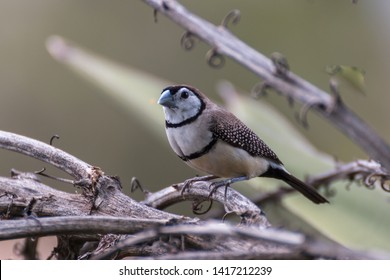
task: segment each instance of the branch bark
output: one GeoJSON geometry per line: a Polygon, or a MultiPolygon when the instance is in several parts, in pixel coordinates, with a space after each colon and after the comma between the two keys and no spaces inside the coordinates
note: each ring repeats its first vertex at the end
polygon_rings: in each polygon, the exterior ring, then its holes
{"type": "Polygon", "coordinates": [[[307,179],[308,183],[313,186],[325,185],[329,185],[333,182],[339,180],[349,180],[351,181],[356,180],[361,180],[366,187],[370,188],[374,188],[377,182],[385,192],[390,192],[389,181],[390,183],[390,175],[379,163],[372,160],[359,160],[344,164],[339,164],[335,169],[319,175],[311,176],[307,179]]]}
{"type": "Polygon", "coordinates": [[[50,164],[66,172],[77,180],[89,178],[93,173],[92,166],[69,154],[61,150],[34,139],[8,132],[1,131],[0,136],[0,148],[17,152],[37,159],[50,164]]]}
{"type": "Polygon", "coordinates": [[[282,73],[274,63],[264,55],[250,47],[235,36],[223,25],[217,26],[203,19],[189,11],[175,0],[142,0],[156,11],[163,14],[182,27],[192,36],[199,38],[211,46],[214,53],[225,55],[231,58],[264,80],[267,85],[293,99],[305,104],[307,108],[314,109],[317,113],[330,122],[349,138],[363,149],[369,156],[382,164],[386,169],[390,170],[390,146],[367,124],[361,119],[344,104],[337,92],[333,91],[333,95],[331,95],[305,80],[292,72],[288,71],[282,73]]]}
{"type": "Polygon", "coordinates": [[[241,225],[258,225],[259,227],[266,228],[270,226],[270,224],[267,219],[264,212],[250,200],[232,188],[226,189],[226,196],[224,192],[217,192],[209,199],[210,187],[211,182],[196,182],[187,190],[181,195],[181,191],[184,184],[180,184],[165,188],[157,192],[147,195],[146,199],[141,202],[154,208],[161,209],[182,201],[187,200],[194,202],[193,207],[193,212],[200,212],[202,209],[197,210],[201,203],[206,202],[212,203],[212,201],[217,201],[224,205],[224,209],[226,214],[234,213],[241,218],[241,225]]]}
{"type": "MultiPolygon", "coordinates": [[[[50,164],[71,175],[74,179],[73,184],[82,188],[83,192],[79,194],[61,192],[41,183],[36,173],[19,173],[11,178],[0,177],[0,212],[4,220],[0,224],[0,239],[10,239],[24,237],[37,237],[47,235],[57,235],[59,242],[56,252],[58,258],[102,258],[106,257],[117,258],[130,255],[139,257],[144,255],[165,258],[348,258],[390,258],[386,255],[366,253],[349,250],[336,243],[309,238],[302,234],[272,228],[261,210],[240,194],[232,189],[228,189],[226,200],[223,190],[219,189],[213,194],[213,198],[224,204],[227,211],[231,211],[242,217],[239,227],[217,222],[205,222],[198,219],[169,213],[158,209],[185,199],[198,201],[209,200],[208,183],[202,182],[195,184],[181,196],[180,192],[182,185],[172,186],[150,195],[140,203],[123,194],[119,179],[107,175],[99,168],[89,164],[59,149],[33,139],[7,132],[0,132],[0,147],[27,155],[50,164]],[[87,243],[99,241],[99,245],[83,253],[82,249],[87,243]],[[170,236],[168,240],[161,237],[170,236]]],[[[143,0],[155,9],[166,15],[190,32],[211,45],[214,53],[227,55],[255,73],[275,89],[314,108],[317,112],[332,122],[373,157],[381,162],[386,168],[390,168],[390,149],[384,141],[346,107],[337,96],[332,96],[290,72],[281,73],[269,59],[251,48],[232,35],[225,27],[217,27],[191,13],[174,0],[143,0]]]]}
{"type": "Polygon", "coordinates": [[[325,256],[332,258],[379,258],[384,256],[351,251],[336,243],[310,239],[302,234],[272,228],[261,210],[246,198],[231,188],[227,190],[226,195],[222,189],[218,189],[213,195],[214,199],[225,202],[228,209],[241,217],[241,223],[237,226],[214,221],[205,222],[198,219],[174,214],[159,210],[149,206],[161,207],[185,199],[200,201],[209,200],[209,182],[199,182],[188,188],[182,197],[180,193],[182,185],[173,186],[148,196],[144,202],[139,203],[122,193],[120,183],[117,178],[105,175],[101,169],[81,161],[75,157],[44,143],[22,136],[0,131],[0,146],[44,161],[66,171],[84,182],[82,193],[76,194],[59,191],[41,183],[36,173],[19,173],[11,178],[0,177],[0,212],[3,219],[0,224],[0,240],[51,235],[56,235],[59,242],[53,254],[59,259],[88,258],[121,258],[127,256],[149,256],[155,258],[163,255],[169,258],[197,258],[204,257],[206,252],[212,253],[206,258],[317,258],[325,256]],[[332,255],[326,250],[330,246],[338,252],[332,255]],[[94,245],[89,249],[85,249],[87,244],[94,245]]]}
{"type": "Polygon", "coordinates": [[[167,219],[152,219],[130,218],[120,217],[98,216],[64,216],[62,217],[32,218],[5,221],[0,226],[0,240],[7,240],[19,238],[36,237],[55,235],[65,235],[88,234],[92,240],[92,235],[98,240],[98,234],[105,234],[109,233],[122,234],[128,234],[138,232],[149,227],[155,227],[167,224],[171,220],[167,219]]]}

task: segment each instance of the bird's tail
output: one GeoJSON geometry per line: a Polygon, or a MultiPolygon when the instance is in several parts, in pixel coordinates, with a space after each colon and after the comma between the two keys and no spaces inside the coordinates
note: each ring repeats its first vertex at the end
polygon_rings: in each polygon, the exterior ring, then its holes
{"type": "Polygon", "coordinates": [[[278,175],[279,178],[287,183],[292,187],[301,193],[306,197],[316,204],[325,203],[329,203],[329,201],[320,194],[318,193],[316,189],[300,180],[287,172],[279,172],[278,175]]]}

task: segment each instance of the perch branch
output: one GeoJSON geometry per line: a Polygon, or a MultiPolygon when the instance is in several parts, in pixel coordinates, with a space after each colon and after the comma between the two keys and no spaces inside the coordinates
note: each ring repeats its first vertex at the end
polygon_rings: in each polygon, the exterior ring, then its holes
{"type": "Polygon", "coordinates": [[[317,112],[317,113],[329,121],[342,132],[358,145],[372,158],[380,162],[385,168],[390,170],[390,147],[377,133],[354,113],[343,103],[337,98],[320,89],[302,78],[287,70],[282,76],[272,61],[240,40],[235,36],[224,26],[216,26],[194,14],[189,11],[175,0],[142,0],[155,10],[165,15],[177,24],[185,29],[187,34],[202,40],[211,46],[214,53],[228,56],[248,69],[264,80],[268,86],[304,104],[318,104],[310,107],[317,112]]]}
{"type": "MultiPolygon", "coordinates": [[[[59,243],[53,254],[62,259],[73,259],[85,256],[100,257],[126,247],[130,247],[114,257],[116,258],[136,253],[150,256],[167,255],[177,251],[177,255],[198,252],[220,253],[223,259],[225,254],[231,258],[243,257],[248,258],[262,257],[267,258],[295,257],[300,258],[319,258],[325,256],[332,258],[370,258],[373,256],[347,250],[335,242],[332,246],[336,255],[327,255],[325,249],[330,247],[318,241],[321,246],[317,248],[311,239],[301,234],[265,227],[266,220],[260,209],[232,190],[227,190],[227,201],[243,199],[242,204],[238,201],[227,205],[245,220],[238,227],[218,222],[205,223],[197,219],[168,213],[137,202],[122,193],[119,179],[101,174],[94,183],[93,199],[84,192],[80,194],[67,193],[53,189],[41,183],[36,173],[17,173],[11,178],[0,177],[0,210],[3,220],[0,224],[0,240],[28,237],[37,237],[47,235],[57,235],[59,243]],[[84,245],[94,245],[86,253],[84,245]],[[171,243],[171,239],[182,242],[171,243]],[[96,249],[96,241],[101,241],[96,249]],[[304,252],[295,256],[294,252],[304,252]]],[[[35,140],[8,133],[0,133],[0,140],[2,147],[41,159],[63,170],[64,165],[70,173],[80,178],[87,175],[91,166],[64,152],[35,140]],[[51,155],[40,155],[44,151],[52,151],[51,155]]],[[[183,194],[188,198],[201,200],[207,199],[209,194],[208,184],[196,183],[183,194]]],[[[180,186],[168,188],[168,201],[177,201],[180,193],[180,186]]],[[[224,191],[219,189],[212,195],[219,201],[225,201],[224,191]]],[[[164,194],[157,193],[149,196],[166,205],[164,194]]]]}
{"type": "MultiPolygon", "coordinates": [[[[228,188],[226,192],[226,198],[223,190],[218,190],[212,195],[212,199],[218,201],[224,205],[226,213],[234,213],[241,217],[241,224],[249,225],[256,224],[262,227],[269,227],[270,224],[262,211],[250,200],[232,188],[228,188]]],[[[164,189],[154,193],[148,194],[146,198],[142,203],[143,203],[154,208],[161,209],[169,206],[173,204],[185,200],[200,201],[206,201],[210,193],[210,187],[211,182],[196,182],[181,195],[181,190],[184,184],[175,185],[164,189]]]]}

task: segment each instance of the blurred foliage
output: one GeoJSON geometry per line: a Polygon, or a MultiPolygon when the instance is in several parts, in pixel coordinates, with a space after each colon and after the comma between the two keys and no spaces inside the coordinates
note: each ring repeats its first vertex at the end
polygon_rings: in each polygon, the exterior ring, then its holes
{"type": "Polygon", "coordinates": [[[365,93],[365,71],[357,67],[344,65],[330,65],[325,68],[327,73],[337,81],[338,87],[342,83],[349,87],[353,90],[363,94],[365,93]]]}
{"type": "MultiPolygon", "coordinates": [[[[336,191],[336,195],[330,198],[330,205],[315,205],[299,194],[285,200],[285,204],[287,208],[325,235],[347,245],[364,249],[373,247],[390,249],[390,245],[387,239],[387,234],[390,230],[389,218],[385,215],[389,205],[385,198],[385,193],[379,189],[372,191],[365,189],[359,192],[357,184],[351,184],[351,191],[347,191],[343,182],[331,185],[336,191]],[[366,238],[375,235],[374,239],[366,238]],[[374,225],[384,225],[379,227],[374,225]]],[[[47,46],[49,51],[55,59],[63,63],[99,87],[104,89],[108,96],[115,100],[129,112],[134,112],[142,122],[162,142],[166,142],[163,121],[162,109],[156,105],[155,95],[168,83],[151,75],[132,68],[126,68],[102,57],[75,46],[60,37],[56,36],[49,38],[47,46]]],[[[219,90],[229,110],[233,112],[249,126],[267,143],[272,143],[271,147],[278,154],[283,156],[283,160],[290,171],[302,177],[307,174],[317,174],[335,167],[334,160],[329,156],[319,152],[279,113],[263,102],[253,102],[248,93],[243,96],[235,94],[234,89],[226,82],[219,86],[219,90]]],[[[281,184],[277,180],[259,178],[248,181],[253,187],[249,192],[253,197],[259,191],[269,191],[281,184]]],[[[143,149],[148,153],[148,148],[143,149]]]]}
{"type": "MultiPolygon", "coordinates": [[[[157,25],[154,21],[152,9],[141,1],[69,0],[37,0],[33,1],[3,0],[0,4],[0,85],[1,89],[0,118],[1,129],[18,133],[48,142],[52,135],[58,134],[62,137],[54,144],[92,164],[100,166],[108,173],[120,176],[124,185],[128,185],[132,176],[137,176],[146,187],[152,190],[192,177],[196,173],[187,167],[171,152],[163,135],[163,120],[160,108],[153,104],[166,80],[195,85],[216,100],[221,100],[215,93],[215,85],[220,79],[228,80],[247,93],[259,79],[229,59],[220,71],[208,67],[203,57],[209,48],[199,41],[190,53],[180,47],[180,36],[184,31],[159,13],[157,25]],[[52,34],[59,34],[103,56],[121,62],[121,67],[103,58],[111,68],[103,70],[99,79],[100,88],[90,85],[54,61],[44,48],[44,43],[52,34]],[[129,85],[128,94],[138,97],[130,111],[125,104],[128,97],[111,92],[111,97],[97,94],[114,87],[116,91],[125,91],[129,85]],[[112,69],[131,71],[132,81],[112,69]],[[149,79],[152,75],[161,77],[152,83],[149,79]],[[126,70],[123,65],[131,65],[133,70],[126,70]],[[104,86],[111,79],[111,85],[104,86]]],[[[230,28],[237,36],[264,54],[280,52],[287,57],[292,71],[327,91],[329,78],[325,70],[326,65],[353,65],[365,70],[365,95],[356,95],[342,92],[343,100],[384,137],[390,139],[386,115],[390,101],[387,89],[390,61],[386,59],[390,45],[388,12],[390,8],[390,1],[375,0],[361,1],[354,5],[349,0],[245,1],[222,0],[204,1],[182,0],[183,4],[196,13],[216,24],[231,10],[238,9],[242,12],[240,22],[230,28]]],[[[348,193],[341,183],[332,202],[338,207],[321,207],[315,217],[307,220],[329,236],[336,236],[346,244],[384,248],[384,235],[390,223],[385,214],[388,203],[382,193],[352,186],[348,193]],[[341,223],[330,223],[336,216],[341,223]]],[[[358,147],[315,115],[309,114],[310,129],[306,131],[299,126],[295,128],[322,150],[339,159],[347,161],[365,157],[358,147]]],[[[266,141],[278,152],[287,167],[301,176],[333,167],[332,162],[327,160],[295,170],[297,164],[290,161],[289,146],[275,143],[286,138],[277,137],[266,141]]],[[[8,175],[10,168],[25,170],[41,170],[41,163],[6,151],[0,151],[0,175],[8,175]]],[[[266,102],[273,105],[287,118],[294,119],[294,112],[283,98],[270,93],[266,102]]],[[[303,217],[314,211],[312,206],[303,202],[299,209],[288,205],[302,203],[297,195],[286,201],[286,206],[303,217]]],[[[260,123],[257,114],[253,120],[235,112],[248,123],[255,121],[252,128],[257,129],[260,123]]],[[[312,162],[311,158],[302,157],[302,161],[312,162]]],[[[73,191],[68,185],[61,188],[73,191]]]]}

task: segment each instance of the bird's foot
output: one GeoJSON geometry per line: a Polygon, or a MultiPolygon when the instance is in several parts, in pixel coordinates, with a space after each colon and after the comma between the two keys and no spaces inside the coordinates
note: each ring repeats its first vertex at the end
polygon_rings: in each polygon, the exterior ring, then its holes
{"type": "Polygon", "coordinates": [[[237,177],[223,180],[216,182],[211,183],[209,187],[211,188],[211,190],[209,194],[209,197],[210,199],[214,192],[215,193],[217,189],[224,186],[225,187],[224,196],[225,202],[226,200],[227,194],[227,190],[230,185],[236,182],[242,181],[244,180],[248,180],[248,177],[244,176],[240,176],[242,177],[237,177]]]}
{"type": "Polygon", "coordinates": [[[201,181],[209,181],[218,178],[217,176],[213,175],[208,175],[204,176],[196,177],[188,179],[183,182],[183,186],[180,193],[181,193],[182,196],[187,188],[188,189],[193,183],[201,181]]]}
{"type": "Polygon", "coordinates": [[[218,188],[223,187],[225,187],[224,196],[224,200],[226,201],[227,192],[228,186],[229,188],[231,183],[231,179],[228,179],[220,181],[211,183],[209,187],[211,190],[208,196],[209,199],[211,199],[212,195],[216,192],[218,188]]]}

